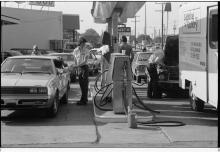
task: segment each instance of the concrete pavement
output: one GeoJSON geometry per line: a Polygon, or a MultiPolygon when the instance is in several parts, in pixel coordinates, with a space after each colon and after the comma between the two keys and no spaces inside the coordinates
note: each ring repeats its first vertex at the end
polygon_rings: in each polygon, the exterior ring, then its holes
{"type": "Polygon", "coordinates": [[[204,112],[195,112],[191,110],[187,99],[172,99],[150,100],[146,97],[146,87],[138,87],[137,92],[141,99],[152,109],[162,112],[156,116],[156,120],[177,120],[186,124],[185,126],[177,127],[144,126],[138,125],[138,129],[130,129],[126,123],[103,123],[94,121],[93,105],[90,98],[89,104],[86,106],[76,106],[76,102],[80,96],[80,91],[78,83],[75,83],[71,85],[71,93],[69,97],[69,104],[61,106],[58,116],[55,118],[45,118],[42,113],[30,112],[2,112],[1,131],[1,137],[2,147],[109,147],[162,147],[204,147],[202,148],[211,147],[217,147],[218,140],[217,136],[218,132],[218,121],[217,112],[211,107],[207,105],[204,112]]]}

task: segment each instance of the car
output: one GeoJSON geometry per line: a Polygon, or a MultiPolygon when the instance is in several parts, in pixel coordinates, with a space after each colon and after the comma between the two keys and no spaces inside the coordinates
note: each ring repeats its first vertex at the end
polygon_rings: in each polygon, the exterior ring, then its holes
{"type": "Polygon", "coordinates": [[[1,63],[8,57],[14,56],[18,56],[23,55],[21,53],[16,51],[10,50],[6,51],[1,52],[1,63]]]}
{"type": "Polygon", "coordinates": [[[52,56],[58,56],[62,58],[65,62],[66,63],[67,63],[69,71],[70,71],[70,74],[71,82],[75,82],[76,81],[77,73],[77,68],[75,62],[75,58],[72,53],[51,53],[47,55],[52,56]]]}
{"type": "Polygon", "coordinates": [[[70,75],[68,71],[64,66],[64,62],[58,57],[46,56],[16,56],[12,57],[8,57],[1,65],[1,111],[6,109],[10,110],[29,109],[42,109],[46,110],[47,116],[53,117],[57,115],[59,107],[61,102],[66,103],[68,102],[68,93],[70,89],[70,75]]]}
{"type": "Polygon", "coordinates": [[[148,61],[149,57],[151,56],[152,52],[136,52],[134,56],[134,58],[132,62],[132,69],[134,80],[137,80],[138,83],[140,83],[142,78],[146,79],[147,78],[146,75],[145,70],[149,62],[148,61]]]}
{"type": "Polygon", "coordinates": [[[89,57],[87,61],[87,63],[89,67],[89,72],[91,75],[96,74],[97,74],[100,69],[101,65],[100,64],[100,60],[98,60],[94,54],[90,53],[89,57]]]}

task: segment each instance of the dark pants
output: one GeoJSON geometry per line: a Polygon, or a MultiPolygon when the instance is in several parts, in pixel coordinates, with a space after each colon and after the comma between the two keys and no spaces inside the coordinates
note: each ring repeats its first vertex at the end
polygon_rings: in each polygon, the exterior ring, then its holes
{"type": "Polygon", "coordinates": [[[151,80],[151,82],[157,82],[158,80],[157,68],[157,64],[153,63],[150,63],[150,67],[149,65],[148,70],[151,80]]]}
{"type": "Polygon", "coordinates": [[[79,83],[81,90],[82,95],[81,96],[80,102],[88,102],[88,83],[89,85],[88,76],[89,76],[88,65],[85,65],[79,68],[79,83]]]}
{"type": "Polygon", "coordinates": [[[157,68],[157,64],[153,63],[151,63],[149,67],[147,67],[150,77],[150,79],[148,91],[151,97],[152,95],[152,93],[153,93],[155,97],[155,94],[152,92],[155,92],[155,91],[157,92],[155,89],[158,89],[158,79],[157,68]]]}

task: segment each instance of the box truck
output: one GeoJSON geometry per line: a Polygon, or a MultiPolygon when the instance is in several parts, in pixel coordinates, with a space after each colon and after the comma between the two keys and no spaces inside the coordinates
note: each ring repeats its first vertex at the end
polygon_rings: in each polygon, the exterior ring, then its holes
{"type": "Polygon", "coordinates": [[[191,108],[196,111],[202,111],[204,108],[204,104],[207,103],[218,109],[218,6],[217,2],[188,2],[181,5],[179,11],[179,86],[184,89],[189,89],[189,96],[190,100],[191,108]]]}

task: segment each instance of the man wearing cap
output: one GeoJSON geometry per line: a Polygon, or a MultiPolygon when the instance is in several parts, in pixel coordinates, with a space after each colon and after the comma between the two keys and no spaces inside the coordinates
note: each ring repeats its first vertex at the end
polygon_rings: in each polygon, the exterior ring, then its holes
{"type": "Polygon", "coordinates": [[[35,46],[34,44],[33,49],[31,56],[32,55],[42,55],[39,50],[36,44],[35,46]]]}
{"type": "Polygon", "coordinates": [[[89,74],[87,62],[88,58],[90,54],[89,50],[85,47],[86,42],[87,42],[85,38],[81,37],[79,40],[78,47],[75,48],[73,52],[74,57],[76,58],[75,62],[76,64],[79,68],[79,83],[81,90],[81,97],[80,101],[77,102],[77,105],[86,105],[88,101],[88,85],[89,83],[88,78],[89,74]]]}

